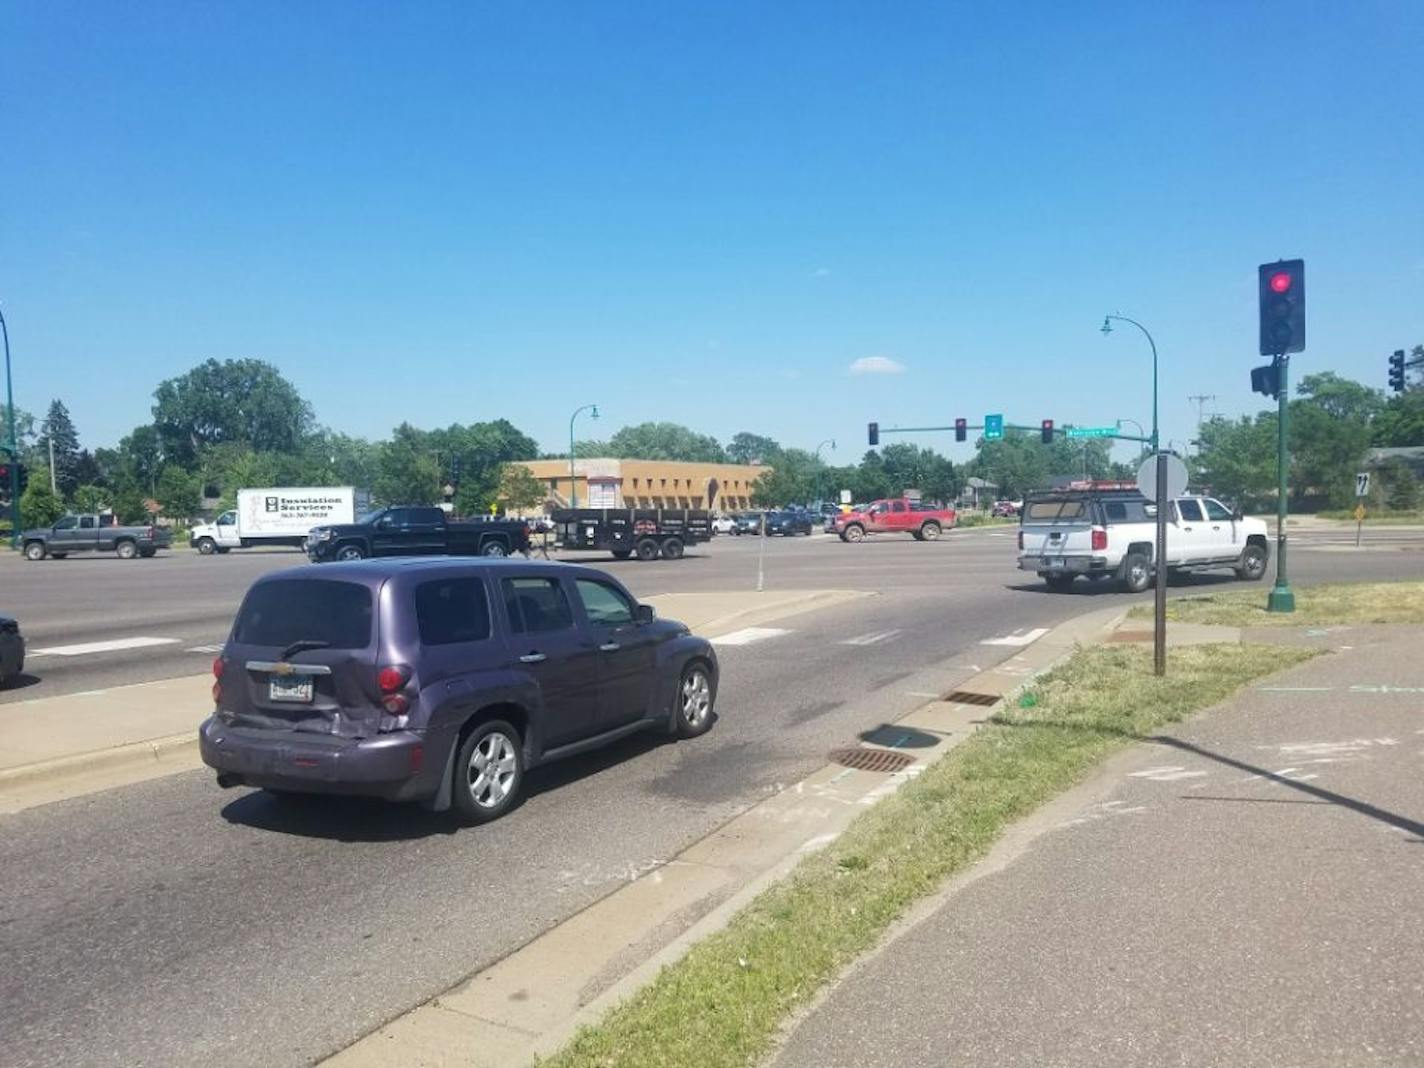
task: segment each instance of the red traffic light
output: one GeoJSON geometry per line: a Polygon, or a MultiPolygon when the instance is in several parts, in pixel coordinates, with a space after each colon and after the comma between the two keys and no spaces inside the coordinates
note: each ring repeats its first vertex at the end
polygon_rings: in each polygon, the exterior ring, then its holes
{"type": "Polygon", "coordinates": [[[1292,276],[1289,272],[1283,271],[1278,271],[1271,275],[1268,284],[1272,291],[1279,294],[1283,294],[1289,291],[1292,285],[1292,276]]]}

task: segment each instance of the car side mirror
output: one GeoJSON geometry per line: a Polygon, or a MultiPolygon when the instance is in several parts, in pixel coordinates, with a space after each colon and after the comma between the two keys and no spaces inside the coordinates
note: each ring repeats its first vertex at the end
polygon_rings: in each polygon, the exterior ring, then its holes
{"type": "Polygon", "coordinates": [[[653,606],[646,604],[640,604],[636,606],[635,615],[636,622],[640,624],[647,624],[653,622],[656,616],[655,610],[653,606]]]}

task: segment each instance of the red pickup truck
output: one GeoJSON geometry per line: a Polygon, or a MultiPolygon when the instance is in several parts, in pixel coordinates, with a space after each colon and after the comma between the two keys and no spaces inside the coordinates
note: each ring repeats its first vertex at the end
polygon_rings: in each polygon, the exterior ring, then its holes
{"type": "Polygon", "coordinates": [[[944,529],[953,528],[958,517],[954,509],[904,499],[877,500],[865,509],[836,516],[834,530],[844,542],[860,542],[867,534],[884,533],[909,533],[917,540],[936,540],[944,529]]]}

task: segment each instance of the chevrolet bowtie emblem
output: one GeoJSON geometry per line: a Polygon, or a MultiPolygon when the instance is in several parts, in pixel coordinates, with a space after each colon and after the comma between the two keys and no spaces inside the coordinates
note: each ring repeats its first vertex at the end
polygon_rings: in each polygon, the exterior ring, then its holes
{"type": "Polygon", "coordinates": [[[275,664],[272,670],[274,674],[282,676],[289,676],[293,674],[295,669],[291,664],[284,662],[280,662],[275,664]]]}

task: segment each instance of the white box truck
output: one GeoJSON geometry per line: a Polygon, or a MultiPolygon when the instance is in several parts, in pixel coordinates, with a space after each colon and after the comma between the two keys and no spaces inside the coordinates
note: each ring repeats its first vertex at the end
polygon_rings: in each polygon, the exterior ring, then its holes
{"type": "Polygon", "coordinates": [[[356,493],[353,487],[279,487],[239,490],[237,497],[237,507],[218,516],[214,523],[195,525],[190,532],[190,544],[203,556],[227,552],[232,549],[266,545],[302,547],[308,532],[315,526],[354,523],[356,516],[356,493]]]}

